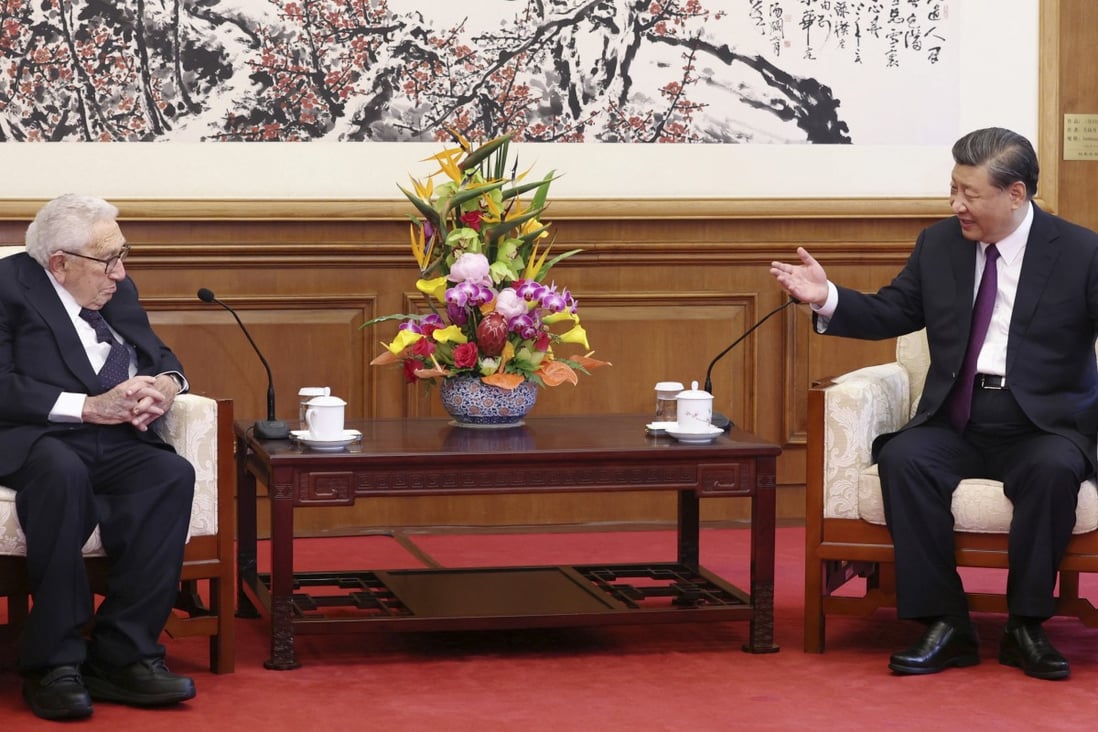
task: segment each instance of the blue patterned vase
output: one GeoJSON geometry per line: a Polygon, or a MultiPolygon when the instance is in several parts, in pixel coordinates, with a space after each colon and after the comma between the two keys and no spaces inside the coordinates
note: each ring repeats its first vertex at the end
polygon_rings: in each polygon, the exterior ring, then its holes
{"type": "Polygon", "coordinates": [[[512,391],[484,383],[480,378],[471,376],[457,376],[443,379],[440,391],[443,406],[453,418],[456,425],[475,427],[504,427],[520,425],[536,401],[538,387],[533,381],[525,381],[512,391]]]}

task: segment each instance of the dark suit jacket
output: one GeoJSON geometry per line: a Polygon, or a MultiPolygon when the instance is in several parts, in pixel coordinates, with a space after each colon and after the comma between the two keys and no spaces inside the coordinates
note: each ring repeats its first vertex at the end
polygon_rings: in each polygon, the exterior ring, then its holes
{"type": "MultiPolygon", "coordinates": [[[[32,443],[46,433],[73,429],[74,425],[51,424],[47,421],[50,410],[62,392],[98,394],[101,390],[98,379],[73,326],[43,268],[27,254],[22,253],[0,259],[0,475],[6,475],[20,467],[32,443]]],[[[118,283],[117,292],[101,312],[110,325],[136,348],[138,374],[154,375],[167,371],[183,372],[182,365],[171,351],[154,333],[145,312],[139,303],[137,289],[129,277],[118,283]]],[[[133,431],[141,439],[160,444],[154,431],[133,431]]]]}
{"type": "MultiPolygon", "coordinates": [[[[1094,469],[1098,436],[1098,375],[1094,344],[1098,331],[1098,234],[1034,207],[1034,217],[1023,260],[1014,309],[1009,328],[1006,364],[1006,381],[1020,407],[1039,429],[1067,437],[1083,451],[1094,469]]],[[[923,230],[906,265],[892,283],[871,295],[840,287],[838,305],[825,333],[867,339],[885,339],[926,328],[931,363],[917,413],[904,429],[924,422],[941,409],[961,367],[970,327],[974,290],[976,243],[963,238],[957,218],[950,218],[923,230]]]]}

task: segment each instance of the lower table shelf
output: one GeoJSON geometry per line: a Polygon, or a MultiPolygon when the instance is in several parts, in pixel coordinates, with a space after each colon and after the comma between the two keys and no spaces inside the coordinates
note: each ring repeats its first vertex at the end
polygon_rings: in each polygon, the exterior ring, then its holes
{"type": "MultiPolygon", "coordinates": [[[[676,563],[615,564],[315,572],[295,573],[292,601],[293,626],[298,633],[344,632],[351,626],[358,630],[416,630],[547,627],[611,624],[749,619],[752,611],[750,596],[707,570],[676,563]]],[[[257,575],[258,600],[269,607],[270,574],[257,575]]]]}

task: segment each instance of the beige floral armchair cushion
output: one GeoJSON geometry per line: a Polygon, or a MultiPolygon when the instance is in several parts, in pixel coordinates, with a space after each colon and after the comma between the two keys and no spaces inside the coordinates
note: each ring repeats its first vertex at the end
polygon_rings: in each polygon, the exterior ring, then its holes
{"type": "MultiPolygon", "coordinates": [[[[196,471],[196,483],[189,530],[189,536],[217,535],[217,413],[218,405],[216,400],[195,394],[183,394],[176,398],[170,411],[155,423],[155,428],[163,439],[173,446],[179,454],[191,461],[196,471]]],[[[15,504],[15,491],[0,485],[0,555],[24,556],[26,547],[25,538],[18,522],[15,504]]],[[[96,529],[83,548],[85,556],[101,556],[103,552],[98,529],[96,529]]]]}
{"type": "MultiPolygon", "coordinates": [[[[897,430],[911,417],[918,403],[929,361],[925,332],[921,331],[897,339],[897,360],[892,363],[862,368],[839,377],[826,391],[824,449],[824,518],[861,519],[874,524],[885,525],[883,503],[877,470],[870,457],[872,441],[880,433],[897,430]]],[[[1012,514],[1012,503],[1004,496],[1001,482],[985,479],[964,479],[954,494],[952,506],[957,531],[1004,534],[1008,532],[1012,514]]],[[[1076,534],[1098,530],[1098,486],[1093,479],[1081,485],[1077,509],[1076,534]]]]}

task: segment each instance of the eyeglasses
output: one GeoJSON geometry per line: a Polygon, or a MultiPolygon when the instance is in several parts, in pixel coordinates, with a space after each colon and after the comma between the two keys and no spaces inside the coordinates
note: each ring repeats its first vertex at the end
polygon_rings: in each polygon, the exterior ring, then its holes
{"type": "Polygon", "coordinates": [[[126,243],[118,253],[106,259],[89,256],[66,250],[61,250],[63,253],[88,260],[94,261],[104,264],[104,271],[105,275],[110,275],[119,263],[124,261],[128,256],[130,249],[130,245],[126,243]]]}

